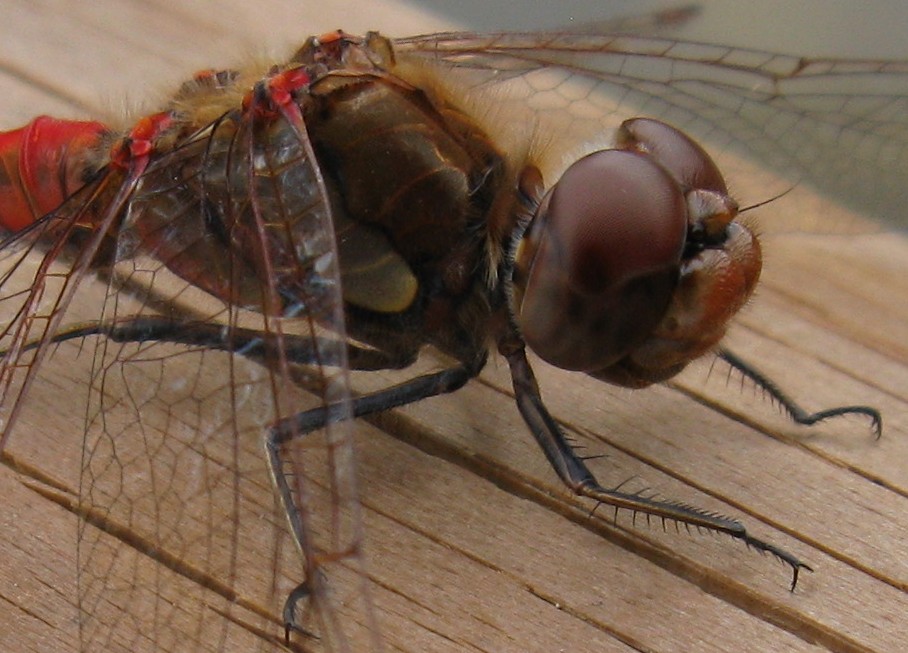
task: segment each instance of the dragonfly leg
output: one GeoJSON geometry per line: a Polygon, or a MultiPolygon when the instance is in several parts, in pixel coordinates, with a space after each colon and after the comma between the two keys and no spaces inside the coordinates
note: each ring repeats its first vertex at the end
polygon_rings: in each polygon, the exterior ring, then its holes
{"type": "MultiPolygon", "coordinates": [[[[330,405],[309,410],[280,421],[269,430],[265,445],[272,476],[295,539],[303,552],[311,550],[303,518],[297,505],[290,482],[283,472],[285,468],[281,452],[282,446],[313,431],[323,428],[342,418],[330,405]]],[[[352,417],[359,417],[412,403],[427,398],[456,391],[479,373],[485,362],[483,358],[474,365],[463,365],[420,376],[386,389],[355,398],[352,402],[352,417]]],[[[297,604],[317,591],[312,585],[312,581],[308,577],[290,593],[284,605],[285,634],[288,638],[291,631],[307,634],[306,630],[297,625],[295,618],[297,604]]],[[[311,576],[319,573],[317,566],[313,565],[306,572],[311,576]]]]}
{"type": "Polygon", "coordinates": [[[877,439],[882,435],[882,416],[877,409],[867,406],[856,405],[836,407],[812,413],[808,412],[795,402],[771,380],[750,364],[729,350],[725,349],[720,349],[717,355],[746,378],[753,382],[759,389],[769,395],[771,400],[781,406],[790,419],[798,424],[810,426],[831,418],[847,415],[860,415],[868,417],[871,423],[871,427],[877,439]]]}
{"type": "MultiPolygon", "coordinates": [[[[276,345],[259,330],[227,326],[215,323],[177,321],[161,316],[135,316],[108,322],[101,321],[78,324],[57,332],[51,341],[55,343],[96,335],[102,335],[115,342],[146,342],[153,341],[187,345],[232,352],[250,359],[261,361],[276,354],[276,345]]],[[[291,362],[299,364],[310,364],[337,365],[339,361],[325,358],[338,349],[325,338],[284,334],[281,338],[281,351],[291,362]]],[[[415,351],[393,355],[381,350],[368,348],[346,343],[348,364],[351,369],[362,371],[372,371],[386,369],[401,369],[411,364],[415,358],[415,351]]]]}
{"type": "Polygon", "coordinates": [[[790,566],[793,574],[791,590],[795,590],[800,569],[812,570],[809,566],[790,553],[774,545],[751,536],[742,523],[737,520],[677,502],[656,499],[639,493],[629,493],[602,487],[585,464],[572,449],[563,431],[545,407],[534,374],[522,348],[505,354],[510,368],[519,411],[556,473],[566,485],[578,495],[588,497],[618,510],[623,509],[685,524],[706,530],[725,533],[744,542],[747,546],[762,552],[771,554],[790,566]]]}
{"type": "MultiPolygon", "coordinates": [[[[483,365],[469,366],[464,365],[417,377],[383,390],[355,398],[352,403],[352,412],[354,418],[402,406],[431,397],[453,392],[461,388],[465,383],[478,374],[483,365]]],[[[271,440],[277,445],[325,426],[332,421],[330,407],[319,407],[299,414],[282,421],[272,429],[271,440]]]]}

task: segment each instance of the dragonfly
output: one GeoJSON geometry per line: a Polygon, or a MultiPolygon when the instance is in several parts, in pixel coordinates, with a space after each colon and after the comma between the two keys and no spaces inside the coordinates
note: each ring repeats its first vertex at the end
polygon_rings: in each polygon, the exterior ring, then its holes
{"type": "MultiPolygon", "coordinates": [[[[362,536],[352,443],[344,428],[350,419],[456,390],[480,372],[491,349],[508,360],[519,410],[557,473],[573,490],[598,502],[729,534],[788,563],[794,579],[806,563],[773,544],[752,536],[735,520],[672,501],[601,486],[544,407],[524,346],[555,365],[633,388],[662,381],[717,345],[728,318],[746,302],[760,272],[758,240],[738,220],[722,174],[707,153],[663,114],[626,121],[624,106],[649,95],[704,119],[684,103],[686,71],[718,66],[750,77],[728,93],[761,104],[818,119],[810,100],[777,91],[783,80],[853,82],[856,75],[888,75],[904,84],[905,66],[896,61],[833,65],[767,56],[764,66],[740,66],[733,48],[687,54],[682,43],[599,33],[441,34],[390,41],[375,33],[360,38],[339,32],[310,40],[283,65],[268,70],[205,70],[180,87],[166,107],[119,134],[98,123],[39,120],[7,134],[6,155],[15,161],[6,187],[21,191],[19,200],[6,198],[3,284],[0,299],[4,306],[4,439],[43,370],[67,347],[94,347],[86,432],[81,511],[87,524],[109,534],[126,525],[150,551],[190,575],[198,570],[180,563],[190,550],[203,547],[202,574],[209,584],[238,577],[245,563],[230,545],[262,506],[246,507],[236,485],[249,454],[240,447],[266,443],[259,471],[271,479],[302,564],[288,551],[263,541],[271,570],[292,568],[285,579],[269,573],[263,593],[277,598],[280,621],[329,650],[352,647],[331,595],[332,576],[357,571],[362,536]],[[567,238],[566,252],[582,251],[597,230],[559,222],[577,211],[571,198],[621,175],[630,168],[649,181],[637,194],[642,201],[658,183],[674,208],[663,248],[665,259],[623,262],[618,274],[657,273],[641,290],[603,298],[604,309],[589,314],[570,288],[616,274],[552,250],[552,238],[567,238]],[[732,259],[740,282],[716,317],[697,322],[680,355],[665,355],[665,341],[648,336],[687,318],[684,301],[720,291],[706,280],[687,296],[680,290],[709,256],[732,259]],[[428,344],[454,360],[451,367],[354,397],[347,372],[409,367],[428,344]],[[461,186],[445,195],[447,179],[427,178],[410,154],[435,155],[443,136],[460,145],[461,186]],[[579,145],[569,167],[543,160],[548,144],[515,145],[525,131],[543,135],[554,113],[579,145]],[[504,106],[526,107],[527,88],[537,106],[476,121],[463,107],[494,88],[504,106]],[[676,81],[633,76],[633,61],[672,62],[676,81]],[[214,522],[209,544],[186,541],[180,529],[191,519],[214,522]],[[174,481],[187,484],[167,504],[161,498],[174,481]],[[603,324],[625,305],[630,323],[603,324]],[[609,170],[591,182],[587,163],[609,170]],[[583,274],[579,282],[560,273],[573,266],[583,274]],[[388,93],[408,101],[385,109],[388,93]],[[618,106],[596,102],[619,91],[618,106]],[[426,86],[438,72],[452,83],[426,86]],[[187,451],[203,451],[203,462],[188,461],[187,451]],[[191,356],[191,377],[176,371],[191,356]],[[417,111],[413,131],[405,111],[417,111]],[[156,505],[143,507],[151,488],[156,505]],[[125,435],[142,432],[133,445],[125,435]]],[[[103,570],[117,561],[108,544],[85,527],[80,545],[87,576],[79,599],[87,615],[83,648],[108,648],[119,628],[94,616],[104,601],[103,570]]],[[[771,393],[801,422],[858,413],[880,429],[880,416],[868,406],[845,406],[809,416],[731,352],[719,355],[771,393]]],[[[881,137],[878,115],[893,116],[905,99],[897,90],[847,116],[847,128],[881,137]]],[[[724,128],[737,147],[748,148],[761,118],[721,104],[709,129],[724,128]]],[[[796,149],[755,153],[806,170],[796,149]]],[[[355,592],[369,632],[376,632],[365,585],[355,592]]],[[[874,196],[881,213],[892,208],[895,196],[874,196]]],[[[598,260],[613,241],[606,238],[589,256],[598,260]]],[[[637,233],[648,245],[664,233],[637,233]]],[[[633,251],[625,241],[613,255],[633,251]]],[[[277,518],[268,534],[285,527],[277,518]]]]}

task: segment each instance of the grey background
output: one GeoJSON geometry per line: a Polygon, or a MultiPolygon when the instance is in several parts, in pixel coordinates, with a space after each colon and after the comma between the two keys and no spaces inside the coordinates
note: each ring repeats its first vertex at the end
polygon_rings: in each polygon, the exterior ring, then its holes
{"type": "MultiPolygon", "coordinates": [[[[674,34],[685,38],[815,56],[880,57],[908,57],[908,3],[903,0],[874,0],[867,2],[816,0],[750,0],[701,0],[695,4],[701,9],[700,15],[674,34]]],[[[544,27],[560,27],[620,16],[645,14],[655,10],[692,4],[659,0],[562,0],[542,2],[525,2],[517,0],[409,0],[409,4],[429,10],[470,28],[483,29],[524,29],[544,27]]]]}

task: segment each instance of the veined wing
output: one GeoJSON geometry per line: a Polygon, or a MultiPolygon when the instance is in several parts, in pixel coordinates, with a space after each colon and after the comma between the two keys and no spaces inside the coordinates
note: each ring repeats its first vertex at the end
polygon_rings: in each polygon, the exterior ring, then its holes
{"type": "MultiPolygon", "coordinates": [[[[812,59],[726,46],[620,34],[548,32],[540,33],[444,33],[401,39],[395,43],[405,56],[450,67],[469,87],[504,94],[526,105],[543,122],[557,116],[558,136],[574,142],[593,142],[629,115],[645,115],[666,120],[708,146],[734,185],[737,166],[730,156],[752,158],[782,178],[772,189],[777,193],[803,180],[860,212],[903,227],[907,220],[903,208],[908,197],[905,171],[908,167],[908,60],[812,59]]],[[[744,198],[747,204],[768,199],[773,195],[762,186],[763,195],[744,198]]]]}
{"type": "Polygon", "coordinates": [[[0,393],[3,411],[0,451],[4,449],[24,397],[84,277],[91,271],[105,266],[109,254],[107,234],[115,225],[137,182],[140,171],[109,168],[102,171],[97,178],[66,200],[60,208],[19,232],[9,236],[2,246],[4,270],[0,283],[2,290],[0,306],[4,319],[0,339],[2,354],[0,361],[0,393]]]}
{"type": "Polygon", "coordinates": [[[347,650],[344,623],[370,624],[365,592],[338,599],[361,617],[341,620],[321,578],[324,567],[338,567],[338,576],[360,563],[360,529],[351,444],[344,425],[348,398],[342,305],[330,207],[297,104],[274,105],[266,81],[251,92],[245,105],[228,110],[212,122],[197,123],[188,108],[195,101],[232,98],[231,74],[196,80],[186,88],[171,109],[150,119],[161,128],[144,145],[136,148],[138,125],[122,142],[131,154],[124,174],[111,163],[96,182],[20,236],[21,246],[7,250],[11,263],[2,284],[7,342],[3,372],[25,379],[4,389],[3,408],[12,416],[30,409],[25,392],[31,380],[52,378],[58,361],[88,361],[84,444],[77,501],[72,503],[82,516],[79,537],[80,636],[82,650],[185,650],[187,643],[173,638],[191,633],[193,650],[271,649],[280,646],[280,610],[291,591],[304,580],[311,583],[299,625],[314,630],[332,650],[347,650]],[[306,407],[328,406],[334,419],[327,428],[298,440],[291,418],[306,407]],[[271,468],[261,446],[271,427],[286,424],[271,468]],[[284,506],[275,505],[272,477],[281,484],[284,506]],[[59,278],[51,297],[42,288],[59,278]],[[52,348],[54,366],[42,360],[52,348]]]}

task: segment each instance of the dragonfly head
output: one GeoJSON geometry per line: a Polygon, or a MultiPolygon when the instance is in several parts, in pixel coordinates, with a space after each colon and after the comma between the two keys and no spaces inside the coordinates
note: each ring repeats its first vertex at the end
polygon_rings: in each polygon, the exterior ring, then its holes
{"type": "Polygon", "coordinates": [[[673,376],[690,361],[714,347],[725,332],[727,322],[747,300],[758,280],[761,263],[759,244],[752,232],[736,221],[737,205],[728,195],[722,176],[708,155],[682,132],[655,120],[636,119],[621,126],[617,149],[597,151],[575,162],[540,200],[534,215],[515,248],[510,310],[524,340],[542,358],[560,368],[583,371],[610,382],[637,388],[673,376]]]}

